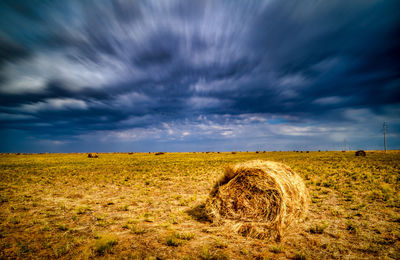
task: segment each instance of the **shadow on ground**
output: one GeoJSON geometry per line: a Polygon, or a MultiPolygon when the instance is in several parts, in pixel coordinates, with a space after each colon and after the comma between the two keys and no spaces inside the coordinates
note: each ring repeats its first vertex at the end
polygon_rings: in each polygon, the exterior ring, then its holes
{"type": "Polygon", "coordinates": [[[208,216],[205,209],[205,203],[204,203],[197,205],[185,212],[196,220],[200,222],[212,222],[210,218],[208,216]]]}

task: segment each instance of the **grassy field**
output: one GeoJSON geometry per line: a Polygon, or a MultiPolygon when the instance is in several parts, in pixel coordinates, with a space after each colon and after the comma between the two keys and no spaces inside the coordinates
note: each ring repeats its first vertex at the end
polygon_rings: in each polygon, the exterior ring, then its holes
{"type": "Polygon", "coordinates": [[[159,155],[139,153],[131,154],[101,154],[94,160],[84,154],[0,155],[0,258],[69,258],[182,259],[244,259],[283,258],[306,259],[337,258],[387,258],[400,259],[400,151],[390,151],[385,154],[381,152],[367,152],[367,157],[356,157],[353,152],[320,152],[300,153],[296,152],[236,153],[170,153],[159,155]],[[267,241],[242,237],[229,231],[227,226],[206,222],[202,207],[215,181],[222,173],[226,165],[252,159],[262,159],[286,163],[302,176],[310,193],[311,201],[307,219],[289,228],[281,242],[267,241]]]}

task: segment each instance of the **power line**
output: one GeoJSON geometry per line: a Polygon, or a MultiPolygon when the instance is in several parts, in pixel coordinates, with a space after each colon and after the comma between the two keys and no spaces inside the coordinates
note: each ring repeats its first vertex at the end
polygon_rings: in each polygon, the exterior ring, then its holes
{"type": "Polygon", "coordinates": [[[385,154],[387,150],[386,141],[386,128],[387,126],[385,121],[383,124],[384,138],[384,148],[385,154]]]}

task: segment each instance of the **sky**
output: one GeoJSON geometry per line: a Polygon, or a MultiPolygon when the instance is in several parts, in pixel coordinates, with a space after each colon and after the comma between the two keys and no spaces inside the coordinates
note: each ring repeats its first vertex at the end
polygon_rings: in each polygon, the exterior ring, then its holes
{"type": "Polygon", "coordinates": [[[387,122],[387,137],[388,149],[400,149],[400,4],[397,0],[375,1],[371,0],[333,1],[311,0],[198,1],[64,0],[2,0],[0,7],[0,152],[144,152],[155,151],[178,152],[192,151],[317,150],[343,150],[345,142],[348,149],[383,149],[383,123],[387,122]]]}

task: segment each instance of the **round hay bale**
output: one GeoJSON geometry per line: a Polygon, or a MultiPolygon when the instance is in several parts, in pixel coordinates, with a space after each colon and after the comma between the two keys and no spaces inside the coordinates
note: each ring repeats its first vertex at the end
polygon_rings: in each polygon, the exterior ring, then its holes
{"type": "Polygon", "coordinates": [[[97,153],[89,153],[88,156],[88,158],[98,158],[99,157],[97,153]]]}
{"type": "Polygon", "coordinates": [[[363,150],[359,150],[355,152],[355,156],[364,156],[365,157],[366,156],[366,152],[363,150]]]}
{"type": "Polygon", "coordinates": [[[229,221],[233,229],[243,235],[261,239],[271,239],[280,240],[284,229],[297,220],[306,212],[309,200],[309,196],[302,178],[284,164],[269,161],[256,160],[242,163],[226,169],[225,174],[215,185],[206,203],[206,212],[209,218],[214,221],[229,221]]]}

